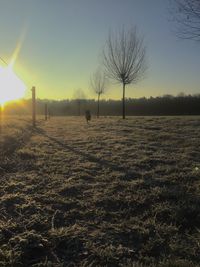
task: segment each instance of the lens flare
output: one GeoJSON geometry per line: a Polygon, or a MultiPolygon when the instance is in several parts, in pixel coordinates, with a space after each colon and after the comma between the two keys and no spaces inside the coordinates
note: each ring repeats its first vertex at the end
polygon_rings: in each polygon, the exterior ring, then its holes
{"type": "Polygon", "coordinates": [[[11,65],[10,67],[10,65],[6,67],[1,67],[0,65],[0,105],[2,105],[7,102],[13,100],[18,99],[23,97],[25,93],[26,87],[24,83],[22,81],[14,72],[11,65]]]}
{"type": "Polygon", "coordinates": [[[8,66],[4,67],[0,66],[0,106],[2,106],[7,102],[12,100],[16,100],[21,98],[25,95],[26,87],[22,80],[17,76],[13,69],[13,67],[16,61],[21,49],[26,33],[26,28],[25,28],[20,37],[13,54],[9,66],[1,57],[1,61],[8,66]]]}

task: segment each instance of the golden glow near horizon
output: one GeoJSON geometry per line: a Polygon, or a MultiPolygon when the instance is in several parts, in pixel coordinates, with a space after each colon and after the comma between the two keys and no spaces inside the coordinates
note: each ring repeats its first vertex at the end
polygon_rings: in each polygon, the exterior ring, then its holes
{"type": "Polygon", "coordinates": [[[26,87],[24,83],[16,74],[13,69],[16,60],[20,51],[25,35],[25,30],[22,34],[13,54],[9,65],[4,67],[0,66],[0,105],[4,105],[7,102],[12,100],[16,100],[21,98],[25,95],[26,87]]]}
{"type": "Polygon", "coordinates": [[[13,65],[11,65],[4,67],[0,66],[0,105],[2,105],[9,101],[22,98],[24,96],[26,88],[25,84],[22,81],[14,72],[12,66],[13,65]]]}

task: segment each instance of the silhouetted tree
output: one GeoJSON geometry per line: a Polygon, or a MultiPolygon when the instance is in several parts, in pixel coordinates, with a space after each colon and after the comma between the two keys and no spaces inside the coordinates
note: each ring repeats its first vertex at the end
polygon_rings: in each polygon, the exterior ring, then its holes
{"type": "Polygon", "coordinates": [[[81,114],[81,104],[85,98],[85,95],[82,89],[78,89],[76,90],[75,90],[74,94],[74,98],[77,103],[78,109],[78,116],[82,115],[81,114]]]}
{"type": "Polygon", "coordinates": [[[122,110],[122,116],[125,120],[125,89],[126,85],[137,82],[141,78],[142,78],[144,73],[146,69],[145,54],[145,48],[143,44],[143,39],[139,38],[137,32],[136,27],[126,32],[123,28],[115,37],[110,33],[107,41],[106,46],[103,52],[103,64],[104,64],[107,76],[123,84],[122,110]]]}
{"type": "Polygon", "coordinates": [[[174,0],[176,5],[175,11],[172,13],[174,13],[174,17],[178,25],[177,33],[180,38],[189,39],[200,41],[200,0],[174,0]]]}
{"type": "Polygon", "coordinates": [[[93,75],[91,78],[91,84],[92,88],[97,95],[98,98],[97,103],[97,118],[99,118],[100,107],[99,103],[101,95],[105,92],[106,81],[105,76],[100,70],[97,70],[93,75]]]}

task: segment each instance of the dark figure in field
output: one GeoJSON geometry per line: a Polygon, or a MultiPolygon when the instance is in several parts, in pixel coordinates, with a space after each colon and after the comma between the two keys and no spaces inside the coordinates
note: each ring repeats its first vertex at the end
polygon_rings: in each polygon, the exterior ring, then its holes
{"type": "Polygon", "coordinates": [[[91,120],[91,115],[90,110],[86,110],[85,112],[85,116],[87,123],[91,120]]]}

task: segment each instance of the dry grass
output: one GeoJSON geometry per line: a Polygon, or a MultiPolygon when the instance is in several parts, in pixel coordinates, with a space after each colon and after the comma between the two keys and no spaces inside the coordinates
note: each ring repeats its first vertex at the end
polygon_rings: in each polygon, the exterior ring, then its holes
{"type": "Polygon", "coordinates": [[[132,117],[124,121],[119,118],[102,118],[92,121],[88,126],[83,118],[52,118],[48,123],[40,122],[37,129],[32,129],[29,118],[22,117],[5,119],[0,142],[1,146],[0,170],[1,174],[0,195],[0,266],[10,267],[27,266],[50,266],[54,267],[69,266],[125,266],[129,267],[148,266],[176,267],[197,266],[200,260],[200,117],[132,117]]]}

